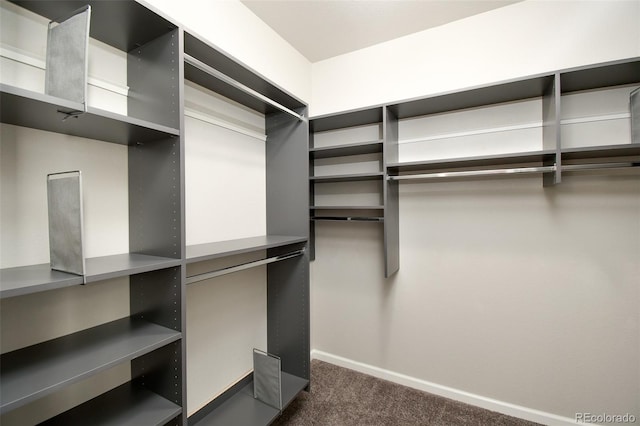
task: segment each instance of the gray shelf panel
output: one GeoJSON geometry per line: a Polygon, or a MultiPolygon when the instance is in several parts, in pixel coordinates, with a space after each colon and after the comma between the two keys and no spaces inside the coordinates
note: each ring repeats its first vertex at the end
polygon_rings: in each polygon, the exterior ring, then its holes
{"type": "Polygon", "coordinates": [[[0,269],[0,299],[5,298],[18,296],[72,286],[83,284],[83,277],[63,272],[51,270],[49,263],[19,267],[0,269]]]}
{"type": "Polygon", "coordinates": [[[525,79],[508,81],[502,83],[468,88],[463,90],[438,94],[425,98],[399,103],[389,107],[399,119],[477,107],[515,101],[544,96],[545,90],[553,81],[553,75],[542,75],[525,79]]]}
{"type": "Polygon", "coordinates": [[[337,157],[359,155],[377,153],[381,153],[383,150],[383,142],[381,139],[376,141],[355,143],[334,146],[314,148],[310,149],[310,158],[317,159],[337,157]]]}
{"type": "MultiPolygon", "coordinates": [[[[189,55],[261,94],[293,110],[297,110],[306,107],[305,103],[280,88],[264,77],[252,71],[245,66],[238,63],[206,42],[203,38],[189,31],[184,32],[184,53],[189,55]]],[[[255,110],[266,114],[278,111],[276,108],[257,99],[207,74],[191,65],[185,63],[184,71],[186,79],[251,108],[255,110]]]]}
{"type": "Polygon", "coordinates": [[[156,141],[180,136],[179,130],[127,116],[89,107],[88,111],[77,116],[65,118],[65,113],[72,113],[83,109],[82,105],[51,96],[7,85],[1,83],[0,104],[0,116],[3,123],[32,128],[126,145],[156,141]]]}
{"type": "Polygon", "coordinates": [[[310,219],[316,221],[339,221],[360,222],[383,222],[385,218],[381,217],[354,216],[315,216],[310,219]]]}
{"type": "Polygon", "coordinates": [[[0,357],[0,393],[1,403],[0,412],[7,412],[40,398],[57,390],[121,363],[131,360],[180,339],[181,333],[155,324],[124,318],[49,341],[4,354],[0,357]]]}
{"type": "MultiPolygon", "coordinates": [[[[268,425],[279,416],[280,413],[278,409],[271,407],[253,398],[253,381],[251,381],[212,412],[195,424],[199,426],[214,426],[247,425],[257,426],[262,425],[268,425]]],[[[282,372],[282,393],[283,407],[287,407],[293,400],[309,383],[309,381],[287,373],[282,372]]]]}
{"type": "Polygon", "coordinates": [[[351,127],[382,123],[383,120],[382,107],[375,107],[366,109],[356,110],[322,116],[314,117],[310,120],[310,128],[311,132],[320,132],[351,127]]]}
{"type": "Polygon", "coordinates": [[[143,425],[156,426],[164,425],[172,419],[181,414],[183,408],[146,389],[127,383],[83,404],[40,424],[46,426],[90,425],[95,426],[138,426],[143,425]]]}
{"type": "Polygon", "coordinates": [[[141,273],[173,267],[181,265],[181,260],[177,259],[161,257],[132,253],[120,254],[86,259],[86,271],[85,282],[90,283],[113,278],[141,273]]]}
{"type": "Polygon", "coordinates": [[[355,181],[381,180],[384,175],[381,171],[376,173],[368,173],[350,174],[338,175],[316,176],[311,176],[309,181],[316,183],[346,182],[355,181]]]}
{"type": "Polygon", "coordinates": [[[617,61],[610,63],[564,71],[560,73],[561,89],[561,93],[566,93],[583,90],[599,89],[613,86],[640,83],[640,61],[636,58],[635,60],[625,61],[617,61]]]}
{"type": "Polygon", "coordinates": [[[412,172],[445,169],[452,169],[495,166],[512,165],[534,163],[542,163],[546,161],[551,160],[555,157],[555,151],[551,150],[544,150],[542,151],[537,151],[499,155],[481,156],[457,158],[414,162],[407,162],[391,163],[387,164],[387,169],[389,173],[394,174],[405,172],[412,172]]]}
{"type": "Polygon", "coordinates": [[[115,1],[94,0],[34,1],[23,1],[9,0],[12,2],[33,12],[52,20],[64,16],[85,5],[92,5],[92,17],[90,29],[90,36],[123,51],[128,52],[138,46],[142,45],[178,27],[168,20],[152,12],[141,4],[131,0],[115,1]]]}
{"type": "Polygon", "coordinates": [[[310,206],[310,210],[384,210],[384,205],[360,206],[332,206],[326,205],[328,206],[310,206]]]}
{"type": "Polygon", "coordinates": [[[640,156],[640,144],[623,144],[619,145],[599,146],[563,149],[561,155],[563,160],[587,160],[605,158],[636,157],[640,156]]]}
{"type": "Polygon", "coordinates": [[[246,253],[294,244],[303,243],[307,241],[307,237],[295,236],[269,235],[253,237],[209,243],[186,246],[186,255],[187,263],[192,263],[246,253]]]}

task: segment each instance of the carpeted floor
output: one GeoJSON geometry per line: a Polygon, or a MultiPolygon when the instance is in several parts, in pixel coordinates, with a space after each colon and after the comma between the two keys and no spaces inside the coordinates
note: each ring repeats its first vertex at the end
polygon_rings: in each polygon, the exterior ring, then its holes
{"type": "Polygon", "coordinates": [[[533,426],[533,423],[486,410],[382,380],[314,359],[311,364],[311,391],[302,393],[272,425],[277,426],[411,426],[416,425],[425,426],[429,425],[446,426],[466,425],[509,426],[533,426]]]}

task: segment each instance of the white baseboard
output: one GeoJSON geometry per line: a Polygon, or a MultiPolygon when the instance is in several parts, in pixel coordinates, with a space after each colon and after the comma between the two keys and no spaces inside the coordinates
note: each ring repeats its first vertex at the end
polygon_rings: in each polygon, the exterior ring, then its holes
{"type": "Polygon", "coordinates": [[[458,401],[503,414],[550,426],[561,426],[581,424],[574,419],[553,414],[501,401],[430,382],[363,363],[314,349],[311,353],[311,358],[326,362],[409,387],[458,401]]]}

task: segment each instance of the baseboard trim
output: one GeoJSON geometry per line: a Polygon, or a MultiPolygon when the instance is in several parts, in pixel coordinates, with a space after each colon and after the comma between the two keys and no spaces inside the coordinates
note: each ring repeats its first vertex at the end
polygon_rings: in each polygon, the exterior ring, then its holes
{"type": "Polygon", "coordinates": [[[377,367],[315,349],[311,353],[311,358],[326,362],[406,386],[496,412],[538,423],[551,426],[561,426],[581,424],[574,419],[545,412],[474,394],[457,389],[441,385],[377,367]]]}

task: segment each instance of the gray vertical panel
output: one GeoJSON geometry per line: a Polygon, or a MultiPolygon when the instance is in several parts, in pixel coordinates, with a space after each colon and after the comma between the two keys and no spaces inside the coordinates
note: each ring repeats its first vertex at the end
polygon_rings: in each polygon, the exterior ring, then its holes
{"type": "MultiPolygon", "coordinates": [[[[179,373],[182,367],[182,360],[181,341],[179,340],[143,356],[137,358],[131,361],[131,370],[132,382],[137,385],[146,388],[163,397],[183,407],[183,411],[186,411],[186,407],[182,404],[183,399],[182,378],[179,373]]],[[[184,415],[178,424],[183,425],[185,417],[184,415]]]]}
{"type": "MultiPolygon", "coordinates": [[[[130,310],[132,318],[139,318],[179,331],[183,330],[184,304],[183,284],[184,267],[176,267],[134,275],[130,276],[130,310]]],[[[141,386],[145,387],[183,407],[183,413],[178,424],[186,424],[185,366],[182,361],[185,350],[185,341],[183,332],[183,338],[165,347],[132,361],[131,365],[134,382],[141,386]]]]}
{"type": "MultiPolygon", "coordinates": [[[[267,190],[267,234],[309,236],[309,160],[309,127],[307,121],[300,121],[284,113],[276,113],[266,116],[267,142],[266,146],[267,190]]],[[[267,268],[267,327],[268,351],[282,358],[282,371],[307,379],[310,378],[309,366],[310,360],[309,325],[309,258],[307,250],[302,256],[270,264],[267,268]]],[[[282,248],[268,250],[268,257],[284,252],[282,248]]]]}
{"type": "Polygon", "coordinates": [[[88,6],[84,10],[57,24],[53,22],[49,24],[47,43],[45,80],[45,93],[84,104],[86,110],[87,75],[88,71],[88,45],[91,10],[88,6]]]}
{"type": "Polygon", "coordinates": [[[182,254],[181,243],[182,239],[181,180],[181,146],[179,137],[165,140],[131,145],[129,149],[129,235],[130,252],[176,258],[181,258],[182,254]]]}
{"type": "Polygon", "coordinates": [[[640,144],[640,88],[633,91],[630,95],[630,104],[631,126],[631,143],[640,144]]]}
{"type": "Polygon", "coordinates": [[[80,275],[84,275],[85,271],[83,219],[83,203],[81,179],[80,171],[57,174],[47,175],[48,219],[49,229],[50,263],[51,269],[80,275]]]}
{"type": "MultiPolygon", "coordinates": [[[[315,222],[311,220],[309,222],[309,248],[310,252],[309,255],[311,261],[315,260],[315,222]]],[[[315,185],[313,181],[309,180],[309,207],[315,205],[315,185]]],[[[310,154],[309,157],[309,177],[314,176],[314,165],[315,161],[310,154]]],[[[309,138],[309,147],[310,149],[314,147],[314,133],[310,131],[309,138]]],[[[309,209],[307,209],[308,214],[310,220],[311,213],[309,209]]]]}
{"type": "Polygon", "coordinates": [[[557,72],[549,81],[545,89],[542,101],[543,113],[543,149],[548,150],[554,150],[556,154],[554,158],[544,163],[545,166],[550,166],[556,163],[557,169],[555,173],[545,173],[543,176],[543,186],[552,186],[561,182],[561,158],[560,121],[560,101],[561,97],[560,76],[557,72]]]}
{"type": "Polygon", "coordinates": [[[181,320],[182,316],[181,267],[177,267],[132,275],[130,279],[130,311],[132,317],[143,319],[180,332],[183,328],[181,320]]]}
{"type": "MultiPolygon", "coordinates": [[[[282,371],[292,374],[305,379],[310,379],[310,335],[309,264],[308,251],[301,256],[269,264],[267,268],[268,279],[267,290],[267,351],[281,357],[282,371]]],[[[271,249],[267,255],[271,256],[282,250],[271,249]]]]}
{"type": "Polygon", "coordinates": [[[266,130],[267,134],[266,153],[267,234],[308,236],[309,230],[308,201],[309,201],[308,122],[296,119],[285,113],[273,113],[266,116],[266,130]]]}
{"type": "Polygon", "coordinates": [[[389,107],[384,107],[383,124],[384,146],[383,150],[384,178],[383,193],[384,203],[384,241],[385,263],[385,277],[389,277],[399,270],[399,185],[398,181],[391,181],[387,180],[388,175],[386,165],[392,162],[398,162],[398,117],[389,107]]]}
{"type": "Polygon", "coordinates": [[[180,60],[180,53],[179,30],[176,29],[144,45],[131,50],[128,55],[127,67],[129,91],[128,102],[128,112],[130,116],[175,128],[179,128],[180,118],[180,71],[182,64],[180,60]]]}

